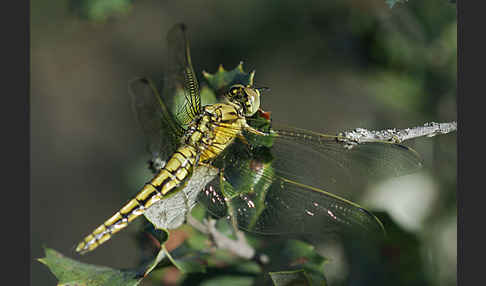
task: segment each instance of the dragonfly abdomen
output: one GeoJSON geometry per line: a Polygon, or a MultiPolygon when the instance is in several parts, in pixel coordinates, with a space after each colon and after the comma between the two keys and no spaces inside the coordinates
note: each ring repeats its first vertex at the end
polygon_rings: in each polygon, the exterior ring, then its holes
{"type": "Polygon", "coordinates": [[[141,191],[110,218],[88,235],[77,246],[76,251],[82,254],[93,250],[103,243],[110,239],[112,235],[127,227],[129,223],[142,214],[155,203],[177,191],[185,184],[193,170],[198,154],[200,163],[206,163],[220,154],[234,139],[241,131],[244,120],[238,115],[237,111],[233,105],[219,103],[205,106],[205,115],[195,122],[193,127],[189,128],[190,132],[186,133],[185,143],[175,151],[161,171],[149,182],[145,185],[141,191]]]}
{"type": "Polygon", "coordinates": [[[128,226],[129,223],[142,214],[151,206],[158,201],[169,195],[183,185],[189,177],[196,160],[196,149],[189,145],[185,145],[178,148],[170,158],[164,167],[151,181],[146,184],[141,191],[110,218],[98,227],[81,242],[77,245],[76,252],[83,254],[93,250],[103,243],[110,239],[112,235],[128,226]]]}

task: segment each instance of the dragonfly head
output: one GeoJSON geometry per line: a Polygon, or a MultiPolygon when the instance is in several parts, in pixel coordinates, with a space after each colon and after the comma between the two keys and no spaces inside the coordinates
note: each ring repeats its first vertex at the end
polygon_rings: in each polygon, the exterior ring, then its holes
{"type": "Polygon", "coordinates": [[[228,101],[241,107],[243,112],[242,112],[244,116],[248,117],[254,115],[258,110],[260,106],[260,90],[251,86],[245,86],[241,84],[235,84],[230,87],[228,91],[225,95],[228,101]]]}

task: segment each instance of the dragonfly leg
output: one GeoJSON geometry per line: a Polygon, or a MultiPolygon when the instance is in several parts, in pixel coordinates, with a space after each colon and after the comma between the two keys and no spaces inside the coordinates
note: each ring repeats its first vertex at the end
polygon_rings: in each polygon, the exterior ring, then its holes
{"type": "Polygon", "coordinates": [[[244,129],[245,130],[253,134],[261,136],[267,136],[270,134],[262,132],[254,128],[247,124],[246,123],[243,127],[244,129]]]}
{"type": "Polygon", "coordinates": [[[166,161],[162,160],[159,155],[154,155],[152,159],[148,161],[149,168],[153,174],[157,174],[163,169],[166,164],[166,161]]]}
{"type": "Polygon", "coordinates": [[[240,134],[240,135],[237,136],[237,138],[241,140],[245,145],[249,145],[249,143],[245,136],[244,136],[240,134]]]}
{"type": "Polygon", "coordinates": [[[209,169],[216,168],[213,166],[209,163],[201,162],[199,162],[198,161],[197,166],[203,166],[207,168],[211,168],[209,169]]]}

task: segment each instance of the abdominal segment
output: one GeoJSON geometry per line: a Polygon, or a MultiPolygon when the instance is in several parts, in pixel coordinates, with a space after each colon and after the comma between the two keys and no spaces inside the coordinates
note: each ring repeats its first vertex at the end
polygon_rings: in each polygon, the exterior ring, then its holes
{"type": "Polygon", "coordinates": [[[196,160],[196,155],[195,148],[188,146],[182,146],[173,154],[164,167],[152,180],[145,185],[141,191],[110,218],[103,223],[87,236],[77,245],[76,252],[83,254],[93,250],[111,238],[112,235],[127,227],[129,223],[142,214],[151,206],[156,202],[168,196],[180,186],[184,184],[192,171],[193,166],[196,160]]]}

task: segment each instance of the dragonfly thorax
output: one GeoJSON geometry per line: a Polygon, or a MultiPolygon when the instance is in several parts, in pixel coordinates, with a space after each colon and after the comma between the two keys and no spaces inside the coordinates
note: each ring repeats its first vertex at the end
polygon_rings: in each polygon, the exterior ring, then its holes
{"type": "Polygon", "coordinates": [[[194,119],[187,129],[182,141],[182,144],[194,147],[200,155],[200,161],[204,162],[212,159],[219,155],[228,145],[232,143],[235,137],[241,134],[242,129],[246,122],[244,117],[241,113],[241,106],[229,103],[219,103],[204,106],[201,115],[194,119]]]}

